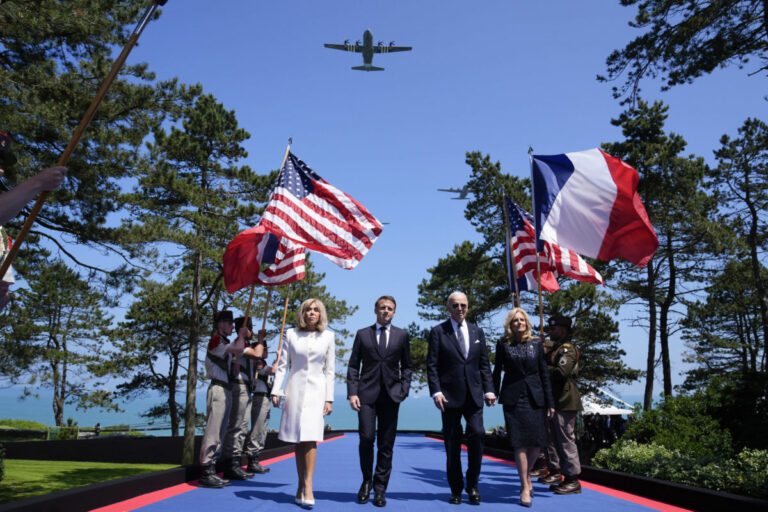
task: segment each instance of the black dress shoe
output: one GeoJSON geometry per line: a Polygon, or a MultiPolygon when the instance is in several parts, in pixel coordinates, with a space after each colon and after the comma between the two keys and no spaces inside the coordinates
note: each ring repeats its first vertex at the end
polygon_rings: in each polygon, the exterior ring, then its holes
{"type": "Polygon", "coordinates": [[[469,500],[470,504],[477,505],[479,505],[481,501],[481,496],[478,489],[475,486],[467,491],[469,496],[469,500]]]}
{"type": "Polygon", "coordinates": [[[377,507],[382,507],[386,506],[386,499],[384,493],[385,492],[380,492],[376,491],[374,494],[373,505],[377,507]]]}
{"type": "Polygon", "coordinates": [[[561,484],[557,486],[553,489],[555,493],[563,495],[572,494],[576,494],[581,493],[581,487],[580,482],[576,479],[570,479],[566,478],[561,484]]]}
{"type": "Polygon", "coordinates": [[[364,504],[368,502],[370,498],[370,495],[372,487],[372,482],[369,480],[365,480],[362,484],[359,490],[357,497],[359,503],[364,504]]]}
{"type": "Polygon", "coordinates": [[[450,505],[451,504],[461,504],[462,502],[462,498],[460,493],[456,494],[452,494],[449,500],[450,505]]]}

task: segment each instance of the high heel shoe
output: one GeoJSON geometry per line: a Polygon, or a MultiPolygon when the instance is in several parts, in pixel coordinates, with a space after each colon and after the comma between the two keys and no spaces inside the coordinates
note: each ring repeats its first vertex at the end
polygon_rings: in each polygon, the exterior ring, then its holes
{"type": "Polygon", "coordinates": [[[306,499],[302,498],[302,505],[304,508],[311,509],[315,504],[315,500],[313,499],[306,499]]]}
{"type": "Polygon", "coordinates": [[[523,501],[523,491],[521,491],[519,503],[521,506],[529,508],[532,506],[532,502],[531,498],[532,498],[530,491],[529,492],[529,501],[523,501]]]}

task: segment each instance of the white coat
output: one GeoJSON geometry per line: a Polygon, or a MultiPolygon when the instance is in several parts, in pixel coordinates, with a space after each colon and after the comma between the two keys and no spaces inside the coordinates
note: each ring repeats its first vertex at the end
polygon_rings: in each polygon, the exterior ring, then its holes
{"type": "Polygon", "coordinates": [[[286,334],[273,386],[272,394],[280,396],[285,394],[285,401],[282,413],[278,438],[285,442],[294,443],[308,441],[322,441],[324,433],[324,402],[333,401],[335,373],[335,334],[327,328],[322,332],[307,332],[290,329],[286,334]],[[282,389],[285,382],[284,394],[282,389]]]}

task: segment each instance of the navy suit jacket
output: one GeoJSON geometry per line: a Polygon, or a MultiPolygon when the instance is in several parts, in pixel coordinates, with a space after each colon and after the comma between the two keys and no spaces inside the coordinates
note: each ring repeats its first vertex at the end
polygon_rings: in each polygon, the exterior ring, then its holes
{"type": "Polygon", "coordinates": [[[394,403],[401,403],[409,394],[412,373],[409,336],[406,330],[390,325],[388,344],[386,350],[380,351],[378,344],[375,325],[357,331],[347,368],[347,387],[348,397],[357,395],[363,404],[371,404],[376,402],[383,386],[394,403]]]}
{"type": "Polygon", "coordinates": [[[494,392],[489,359],[484,333],[480,327],[466,321],[469,335],[469,352],[466,358],[453,329],[452,322],[448,320],[432,328],[429,337],[427,360],[427,373],[430,395],[441,391],[447,399],[446,408],[462,408],[469,395],[478,407],[482,407],[484,394],[494,392]]]}
{"type": "Polygon", "coordinates": [[[534,339],[521,346],[514,348],[501,340],[497,343],[493,379],[499,403],[514,406],[522,393],[529,392],[536,407],[554,408],[549,374],[541,340],[534,339]],[[501,379],[502,370],[504,374],[503,383],[501,379]]]}

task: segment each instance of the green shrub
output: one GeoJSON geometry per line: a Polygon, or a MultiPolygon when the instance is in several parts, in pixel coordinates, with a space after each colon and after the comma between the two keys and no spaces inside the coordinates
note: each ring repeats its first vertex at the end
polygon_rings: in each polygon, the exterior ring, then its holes
{"type": "Polygon", "coordinates": [[[610,447],[599,451],[592,459],[592,463],[597,467],[709,489],[762,498],[768,498],[768,474],[765,470],[768,465],[768,451],[745,449],[734,457],[715,458],[711,456],[697,457],[656,443],[640,444],[635,441],[622,439],[610,447]]]}
{"type": "Polygon", "coordinates": [[[0,483],[3,479],[4,475],[4,458],[5,454],[3,445],[0,445],[0,483]]]}
{"type": "Polygon", "coordinates": [[[702,395],[667,397],[654,409],[642,412],[638,419],[632,422],[622,439],[636,441],[641,444],[648,444],[652,443],[676,450],[685,455],[697,458],[721,458],[733,455],[733,450],[730,432],[722,427],[718,421],[707,414],[707,402],[702,395]]]}
{"type": "Polygon", "coordinates": [[[3,426],[21,430],[21,429],[38,430],[46,430],[47,426],[41,423],[33,421],[27,420],[4,419],[0,419],[0,426],[3,426]]]}

